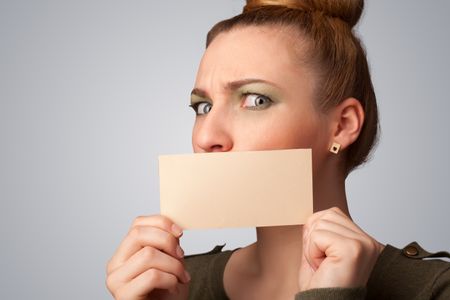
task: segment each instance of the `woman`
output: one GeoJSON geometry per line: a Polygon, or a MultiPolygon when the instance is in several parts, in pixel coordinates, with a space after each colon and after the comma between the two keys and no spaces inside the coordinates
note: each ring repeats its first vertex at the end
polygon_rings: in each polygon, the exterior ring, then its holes
{"type": "Polygon", "coordinates": [[[192,143],[195,152],[235,151],[301,148],[311,148],[313,152],[314,212],[304,226],[285,226],[257,228],[257,241],[249,246],[232,251],[214,250],[207,254],[185,257],[178,242],[183,230],[164,216],[138,217],[108,265],[107,286],[116,299],[385,299],[448,299],[450,295],[450,264],[442,261],[428,261],[416,260],[430,255],[414,243],[402,251],[391,246],[381,244],[360,229],[349,217],[345,191],[345,177],[356,167],[365,162],[377,138],[378,126],[377,106],[364,51],[352,31],[362,12],[363,1],[336,1],[301,0],[295,1],[247,1],[243,14],[216,24],[208,34],[206,51],[201,61],[191,99],[191,105],[196,113],[192,143]]]}

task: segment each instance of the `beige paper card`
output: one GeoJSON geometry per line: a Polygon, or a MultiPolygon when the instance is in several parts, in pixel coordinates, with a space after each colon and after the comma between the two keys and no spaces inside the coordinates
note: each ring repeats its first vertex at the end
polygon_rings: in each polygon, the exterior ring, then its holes
{"type": "Polygon", "coordinates": [[[313,211],[312,182],[312,165],[310,149],[291,149],[285,150],[193,154],[177,155],[164,155],[159,157],[160,193],[160,202],[161,214],[168,217],[185,229],[203,228],[248,227],[303,224],[313,211]]]}

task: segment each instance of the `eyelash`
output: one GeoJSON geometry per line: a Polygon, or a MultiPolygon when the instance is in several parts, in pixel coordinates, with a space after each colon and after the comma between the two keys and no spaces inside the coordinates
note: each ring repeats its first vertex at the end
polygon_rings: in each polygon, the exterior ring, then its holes
{"type": "MultiPolygon", "coordinates": [[[[245,98],[251,95],[265,99],[268,101],[268,105],[269,107],[272,103],[273,105],[273,100],[269,97],[263,94],[251,92],[246,92],[242,93],[242,98],[245,98]]],[[[199,101],[201,102],[197,102],[190,105],[188,106],[193,109],[197,116],[202,115],[208,113],[199,113],[199,106],[203,104],[209,104],[212,108],[212,104],[206,101],[199,101]]],[[[262,108],[259,106],[249,106],[251,107],[246,107],[247,109],[254,110],[258,110],[263,109],[268,107],[266,106],[262,108]]]]}
{"type": "Polygon", "coordinates": [[[203,115],[198,112],[199,106],[206,103],[207,104],[211,105],[212,108],[212,104],[206,101],[201,101],[199,102],[193,103],[188,106],[191,107],[194,111],[197,116],[202,115],[203,115]]]}
{"type": "MultiPolygon", "coordinates": [[[[248,96],[252,95],[254,96],[263,98],[267,100],[268,102],[268,106],[272,105],[274,103],[272,99],[270,97],[260,93],[248,92],[242,93],[242,95],[244,99],[248,96]]],[[[263,109],[268,107],[266,106],[262,108],[259,106],[254,106],[252,107],[247,107],[247,109],[254,110],[258,110],[263,109]]]]}

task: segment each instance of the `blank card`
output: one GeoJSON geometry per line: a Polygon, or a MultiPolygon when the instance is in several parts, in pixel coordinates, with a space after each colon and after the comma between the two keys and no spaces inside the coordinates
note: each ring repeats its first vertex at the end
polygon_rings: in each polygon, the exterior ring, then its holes
{"type": "Polygon", "coordinates": [[[290,149],[288,150],[206,153],[175,155],[164,155],[159,157],[160,195],[160,204],[161,214],[166,216],[185,229],[204,228],[251,227],[303,224],[313,211],[312,182],[312,170],[311,149],[290,149]]]}

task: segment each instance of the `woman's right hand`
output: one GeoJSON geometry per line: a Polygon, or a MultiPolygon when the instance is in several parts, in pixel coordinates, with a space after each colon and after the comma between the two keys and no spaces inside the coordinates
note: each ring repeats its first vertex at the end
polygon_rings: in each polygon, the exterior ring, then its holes
{"type": "Polygon", "coordinates": [[[115,299],[139,300],[144,299],[150,300],[183,299],[187,298],[187,284],[190,278],[183,265],[183,251],[178,243],[183,230],[166,217],[160,215],[136,217],[128,233],[107,265],[107,276],[106,283],[109,290],[115,299]]]}

